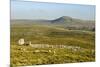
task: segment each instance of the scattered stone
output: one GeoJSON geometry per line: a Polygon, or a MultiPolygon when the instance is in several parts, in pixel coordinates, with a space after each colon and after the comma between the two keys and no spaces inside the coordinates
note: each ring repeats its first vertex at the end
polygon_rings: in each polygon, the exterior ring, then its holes
{"type": "Polygon", "coordinates": [[[25,43],[24,38],[22,38],[18,40],[18,44],[20,45],[24,45],[25,43]]]}

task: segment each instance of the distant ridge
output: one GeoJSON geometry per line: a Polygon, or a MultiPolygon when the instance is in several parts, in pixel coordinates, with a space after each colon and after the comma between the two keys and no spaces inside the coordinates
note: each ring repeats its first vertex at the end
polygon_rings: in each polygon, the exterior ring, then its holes
{"type": "Polygon", "coordinates": [[[15,19],[11,20],[11,23],[27,23],[25,24],[33,23],[46,24],[53,24],[60,25],[58,24],[66,26],[66,25],[69,26],[67,25],[71,26],[69,25],[74,26],[76,25],[77,26],[87,25],[86,26],[88,25],[89,27],[89,24],[93,26],[94,28],[95,22],[96,21],[88,20],[83,20],[74,18],[67,16],[63,16],[56,19],[52,20],[40,20],[39,18],[39,20],[25,19],[15,19]]]}
{"type": "Polygon", "coordinates": [[[46,22],[53,23],[58,23],[62,24],[66,23],[70,23],[75,22],[73,23],[78,22],[94,22],[92,23],[96,22],[92,20],[85,20],[74,18],[67,16],[63,16],[56,19],[52,20],[48,20],[42,19],[44,20],[38,19],[39,20],[27,19],[11,19],[11,21],[26,21],[30,22],[28,21],[33,22],[42,22],[40,23],[44,22],[42,23],[46,22]]]}
{"type": "Polygon", "coordinates": [[[87,22],[85,23],[89,22],[93,23],[92,22],[94,23],[95,21],[90,20],[86,20],[78,19],[67,16],[63,16],[61,17],[51,21],[51,23],[59,23],[63,24],[64,23],[72,23],[79,22],[77,23],[83,22],[87,22]]]}
{"type": "Polygon", "coordinates": [[[83,20],[70,17],[66,16],[63,16],[56,19],[52,20],[37,20],[23,19],[11,20],[11,24],[25,24],[23,25],[27,24],[26,25],[30,24],[31,25],[35,24],[46,25],[59,26],[60,26],[66,29],[90,29],[88,30],[96,28],[95,27],[95,21],[89,20],[83,20]]]}
{"type": "Polygon", "coordinates": [[[51,21],[53,23],[64,23],[65,21],[68,22],[72,22],[72,18],[67,16],[63,16],[61,17],[51,21]]]}

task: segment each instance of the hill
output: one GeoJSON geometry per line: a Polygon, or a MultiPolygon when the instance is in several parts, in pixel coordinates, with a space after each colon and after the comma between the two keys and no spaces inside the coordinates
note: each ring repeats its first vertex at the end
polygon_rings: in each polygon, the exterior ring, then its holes
{"type": "Polygon", "coordinates": [[[11,20],[11,24],[21,24],[19,23],[28,24],[33,24],[31,23],[36,24],[50,25],[63,28],[65,29],[76,30],[94,30],[95,28],[95,21],[89,20],[84,20],[73,18],[66,16],[62,16],[62,17],[52,20],[31,20],[27,19],[15,20],[11,20]]]}

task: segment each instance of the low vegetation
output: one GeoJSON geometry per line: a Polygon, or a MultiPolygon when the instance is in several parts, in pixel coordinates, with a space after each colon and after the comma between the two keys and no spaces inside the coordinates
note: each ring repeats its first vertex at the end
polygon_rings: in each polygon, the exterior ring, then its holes
{"type": "Polygon", "coordinates": [[[44,25],[33,23],[26,24],[22,23],[18,23],[16,24],[11,24],[11,55],[11,66],[13,67],[17,66],[34,65],[51,64],[58,64],[69,63],[86,62],[94,62],[95,60],[95,33],[94,31],[90,31],[85,29],[86,30],[74,29],[70,29],[57,25],[59,26],[52,24],[48,25],[48,24],[46,25],[42,24],[44,25]],[[63,45],[76,47],[80,47],[79,49],[69,48],[34,48],[28,45],[29,46],[21,45],[23,46],[18,45],[18,41],[20,38],[24,38],[26,42],[27,41],[31,41],[33,45],[36,44],[41,44],[58,45],[63,45]]]}

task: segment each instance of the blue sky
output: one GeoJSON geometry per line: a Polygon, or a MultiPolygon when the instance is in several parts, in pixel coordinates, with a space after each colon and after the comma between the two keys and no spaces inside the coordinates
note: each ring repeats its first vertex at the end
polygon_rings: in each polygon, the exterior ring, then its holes
{"type": "Polygon", "coordinates": [[[89,20],[94,20],[95,18],[95,6],[93,5],[85,5],[71,4],[65,4],[51,3],[36,2],[32,2],[18,1],[11,1],[11,19],[49,19],[49,20],[58,18],[62,16],[69,16],[75,18],[89,20]]]}

